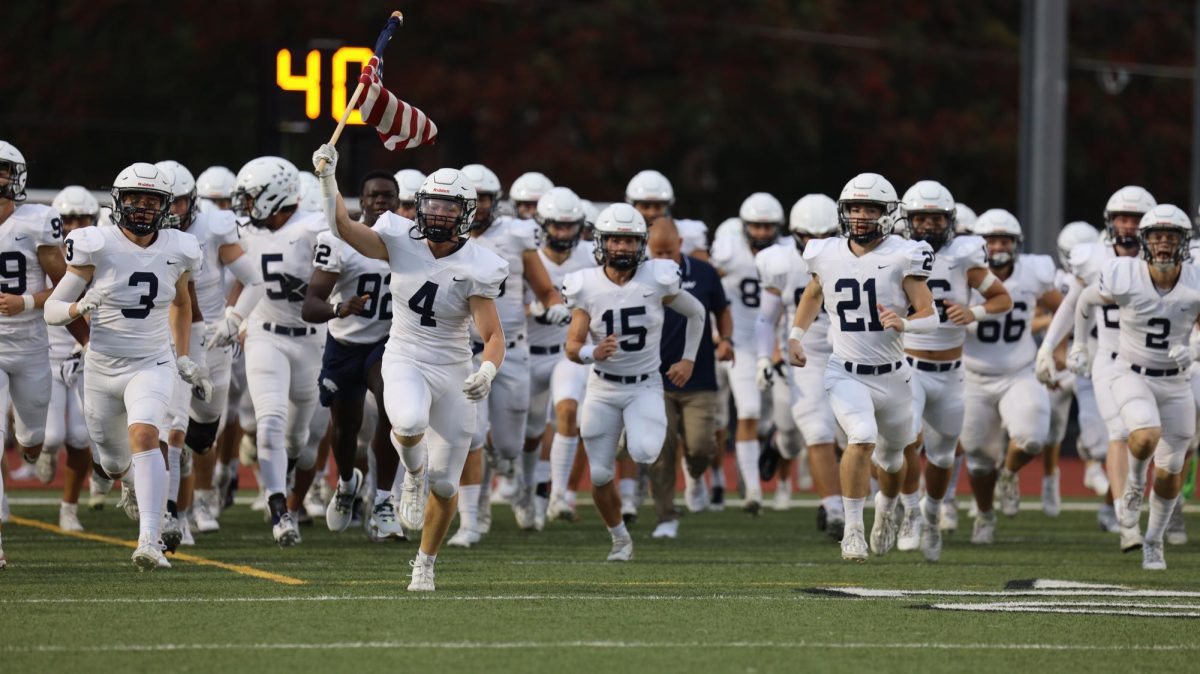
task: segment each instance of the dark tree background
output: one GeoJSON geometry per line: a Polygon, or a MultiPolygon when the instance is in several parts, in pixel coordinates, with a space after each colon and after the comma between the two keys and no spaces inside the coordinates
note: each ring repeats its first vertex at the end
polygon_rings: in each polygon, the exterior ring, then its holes
{"type": "MultiPolygon", "coordinates": [[[[768,0],[718,3],[683,0],[348,2],[178,0],[161,3],[102,0],[18,0],[5,7],[0,43],[0,137],[14,142],[30,160],[30,186],[53,188],[76,182],[98,189],[131,161],[176,158],[197,173],[213,163],[236,169],[257,154],[280,153],[306,169],[311,152],[333,129],[325,96],[321,117],[300,133],[280,127],[280,105],[300,108],[300,94],[280,94],[274,88],[274,54],[279,47],[308,47],[314,39],[369,46],[390,10],[404,10],[407,22],[387,51],[386,85],[428,113],[441,127],[437,146],[387,154],[367,127],[352,127],[342,140],[344,190],[370,169],[433,168],[479,161],[493,167],[506,185],[524,170],[539,170],[591,200],[620,200],[627,179],[642,168],[658,168],[676,184],[677,212],[718,224],[752,191],[769,190],[788,206],[803,194],[818,191],[834,195],[854,172],[883,172],[901,191],[920,178],[937,178],[975,209],[1016,208],[1021,6],[1019,0],[768,0]]],[[[1184,0],[1073,0],[1070,19],[1066,215],[1096,223],[1108,194],[1125,183],[1143,184],[1159,198],[1195,210],[1188,198],[1194,3],[1184,0]],[[1141,63],[1118,94],[1108,93],[1100,81],[1109,61],[1141,63]]]]}

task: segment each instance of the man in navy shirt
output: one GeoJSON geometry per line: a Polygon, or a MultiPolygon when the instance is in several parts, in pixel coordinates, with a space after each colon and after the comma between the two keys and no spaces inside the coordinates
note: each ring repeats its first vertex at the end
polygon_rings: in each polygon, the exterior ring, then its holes
{"type": "MultiPolygon", "coordinates": [[[[655,220],[649,232],[648,248],[651,257],[672,260],[679,264],[682,274],[682,286],[703,304],[708,314],[692,377],[683,388],[675,387],[664,375],[663,382],[668,427],[662,454],[650,470],[651,490],[655,503],[658,524],[653,534],[655,538],[676,538],[679,514],[674,507],[677,449],[683,447],[686,469],[690,477],[686,496],[691,510],[702,510],[707,493],[702,477],[716,456],[714,415],[717,402],[716,361],[733,359],[732,321],[727,298],[715,268],[702,260],[680,254],[682,241],[674,222],[668,216],[655,220]],[[711,326],[712,316],[717,320],[719,341],[714,348],[711,326]]],[[[686,318],[667,307],[662,331],[661,354],[663,364],[676,362],[683,352],[686,318]]]]}

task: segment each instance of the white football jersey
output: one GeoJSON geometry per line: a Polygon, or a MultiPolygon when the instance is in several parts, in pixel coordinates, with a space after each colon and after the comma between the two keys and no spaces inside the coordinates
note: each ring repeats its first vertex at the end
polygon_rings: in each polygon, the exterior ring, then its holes
{"type": "Polygon", "coordinates": [[[492,251],[467,239],[455,253],[436,259],[425,240],[411,238],[410,231],[414,225],[412,221],[392,213],[383,213],[374,226],[387,246],[392,279],[390,291],[394,299],[392,323],[386,348],[389,353],[432,364],[457,364],[470,361],[472,357],[468,326],[472,322],[468,297],[474,296],[495,299],[500,295],[502,284],[509,275],[508,264],[492,251]]]}
{"type": "MultiPolygon", "coordinates": [[[[1070,251],[1069,260],[1072,271],[1082,280],[1085,287],[1099,282],[1103,269],[1108,261],[1117,257],[1111,244],[1096,242],[1090,242],[1077,245],[1070,251]]],[[[1094,335],[1096,339],[1094,354],[1109,354],[1117,352],[1120,338],[1119,321],[1119,308],[1115,303],[1096,308],[1095,313],[1094,335]]]]}
{"type": "Polygon", "coordinates": [[[265,322],[288,327],[301,327],[306,325],[301,316],[301,310],[313,268],[313,261],[318,233],[327,229],[323,214],[296,212],[278,231],[252,226],[243,229],[241,244],[262,275],[266,294],[253,311],[249,320],[256,322],[265,322]]]}
{"type": "MultiPolygon", "coordinates": [[[[780,291],[785,310],[784,333],[789,332],[794,319],[794,314],[805,289],[811,279],[809,268],[800,251],[796,247],[772,246],[758,255],[755,260],[763,287],[775,289],[780,291]]],[[[827,357],[832,354],[832,347],[829,341],[829,317],[822,303],[821,309],[805,335],[802,344],[806,352],[827,357]]]]}
{"type": "Polygon", "coordinates": [[[610,334],[618,336],[618,350],[606,360],[596,362],[594,367],[603,372],[616,375],[635,375],[656,373],[661,365],[660,346],[664,313],[663,298],[681,293],[681,272],[679,266],[672,260],[652,259],[641,263],[630,280],[620,286],[610,280],[602,267],[598,266],[568,274],[564,280],[563,295],[569,307],[586,311],[590,319],[589,331],[592,342],[597,344],[610,334]]]}
{"type": "Polygon", "coordinates": [[[224,277],[224,267],[220,261],[219,252],[221,246],[238,243],[238,231],[236,219],[232,211],[217,211],[195,213],[192,223],[185,231],[196,237],[200,244],[203,258],[203,267],[193,278],[197,300],[201,312],[206,322],[212,322],[224,315],[226,300],[224,277]]]}
{"type": "MultiPolygon", "coordinates": [[[[508,342],[513,342],[526,331],[524,266],[523,256],[526,251],[537,250],[540,244],[541,228],[535,221],[502,216],[497,218],[480,236],[470,238],[474,243],[490,250],[508,263],[509,277],[504,280],[496,300],[496,307],[508,342]]],[[[472,327],[472,336],[477,337],[472,327]]]]}
{"type": "Polygon", "coordinates": [[[731,235],[718,238],[713,245],[710,262],[721,274],[721,281],[730,304],[733,327],[733,338],[735,345],[750,347],[754,340],[755,324],[761,300],[761,285],[755,260],[756,256],[745,237],[740,232],[737,236],[731,235]]]}
{"type": "MultiPolygon", "coordinates": [[[[63,246],[63,230],[61,218],[56,210],[44,205],[23,204],[17,206],[12,214],[0,226],[0,293],[17,295],[34,294],[47,289],[50,285],[38,257],[38,247],[63,246]]],[[[42,309],[24,310],[13,316],[0,316],[0,339],[6,342],[39,334],[41,329],[39,323],[43,314],[42,309]]]]}
{"type": "Polygon", "coordinates": [[[903,333],[884,328],[880,320],[877,305],[881,305],[902,316],[907,313],[909,301],[903,287],[904,279],[909,276],[926,278],[934,269],[934,254],[929,245],[923,242],[911,241],[896,235],[889,235],[871,251],[859,257],[851,251],[849,240],[840,237],[812,240],[805,246],[803,257],[812,273],[821,282],[824,304],[830,320],[829,338],[835,356],[845,361],[859,364],[880,365],[898,362],[903,358],[903,333]]]}
{"type": "Polygon", "coordinates": [[[152,243],[144,248],[130,241],[118,227],[109,224],[77,229],[66,238],[66,263],[75,267],[94,266],[92,287],[111,288],[107,298],[89,317],[91,335],[88,350],[114,357],[141,358],[160,354],[170,342],[168,312],[175,295],[175,285],[185,272],[197,273],[202,265],[202,254],[198,240],[188,233],[172,229],[161,229],[152,243]]]}
{"type": "MultiPolygon", "coordinates": [[[[1011,373],[1033,368],[1037,347],[1030,328],[1040,297],[1056,288],[1054,283],[1056,268],[1052,258],[1046,255],[1020,254],[1017,258],[1011,276],[1003,281],[1013,302],[1013,308],[1003,316],[971,324],[965,343],[964,364],[971,371],[990,375],[1011,373]]],[[[983,299],[976,291],[972,291],[973,302],[979,302],[983,299]]]]}
{"type": "MultiPolygon", "coordinates": [[[[554,286],[561,289],[566,275],[572,272],[597,266],[591,248],[585,249],[577,244],[561,266],[548,257],[543,248],[538,250],[538,254],[554,286]]],[[[527,320],[527,330],[528,340],[531,345],[546,346],[563,345],[568,331],[568,325],[559,326],[550,323],[543,317],[536,318],[529,316],[527,320]]]]}
{"type": "Polygon", "coordinates": [[[1156,288],[1151,279],[1148,264],[1140,258],[1116,257],[1106,263],[1099,282],[1101,294],[1112,298],[1120,308],[1120,334],[1118,354],[1131,364],[1154,369],[1173,369],[1179,366],[1168,354],[1172,346],[1188,346],[1192,326],[1200,313],[1200,270],[1193,264],[1183,264],[1181,274],[1174,288],[1164,294],[1156,288]]]}
{"type": "Polygon", "coordinates": [[[981,236],[957,236],[936,252],[933,269],[927,281],[933,297],[940,324],[934,332],[921,334],[904,334],[904,345],[906,349],[929,350],[944,350],[962,346],[968,327],[957,325],[946,317],[946,301],[967,307],[973,295],[967,279],[968,270],[974,268],[987,268],[987,256],[985,242],[981,236]]]}
{"type": "Polygon", "coordinates": [[[343,241],[336,238],[327,230],[318,235],[313,264],[315,268],[338,275],[330,299],[332,303],[344,302],[355,296],[369,296],[362,313],[329,320],[328,326],[329,334],[341,342],[359,344],[374,344],[387,338],[393,316],[393,308],[390,288],[391,272],[388,262],[365,257],[343,241]]]}
{"type": "Polygon", "coordinates": [[[706,225],[703,221],[688,219],[676,219],[674,222],[682,240],[681,251],[683,255],[690,255],[696,251],[706,251],[708,247],[707,236],[708,230],[706,225]]]}

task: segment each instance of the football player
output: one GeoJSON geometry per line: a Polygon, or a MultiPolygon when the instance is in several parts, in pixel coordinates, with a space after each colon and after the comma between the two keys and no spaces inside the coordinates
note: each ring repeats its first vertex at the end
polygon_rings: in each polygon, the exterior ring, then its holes
{"type": "Polygon", "coordinates": [[[929,333],[937,329],[939,320],[925,279],[934,271],[934,254],[928,243],[909,241],[892,234],[893,224],[901,217],[899,200],[893,186],[881,175],[864,172],[846,184],[838,199],[838,217],[843,237],[808,241],[803,256],[813,277],[803,292],[789,336],[789,363],[800,368],[808,364],[803,340],[824,305],[829,311],[831,354],[823,381],[836,417],[847,435],[848,444],[840,468],[846,522],[841,544],[843,560],[865,561],[869,554],[863,523],[864,503],[870,489],[870,465],[878,467],[879,492],[875,496],[875,518],[869,542],[876,556],[886,554],[895,544],[895,506],[904,472],[905,450],[914,440],[911,371],[903,358],[903,333],[929,333]],[[907,319],[898,315],[910,307],[912,312],[907,319]]]}
{"type": "MultiPolygon", "coordinates": [[[[671,209],[675,201],[675,194],[671,183],[663,174],[655,170],[643,170],[634,176],[627,185],[625,192],[626,202],[633,206],[642,214],[648,225],[652,227],[657,218],[672,215],[671,209]]],[[[683,242],[681,253],[686,256],[690,256],[707,261],[709,257],[707,238],[707,227],[703,222],[696,220],[673,218],[683,242]]]]}
{"type": "Polygon", "coordinates": [[[1105,262],[1098,284],[1090,285],[1081,293],[1076,310],[1074,340],[1068,360],[1072,371],[1087,376],[1091,360],[1087,351],[1087,340],[1096,307],[1115,304],[1119,307],[1119,345],[1114,358],[1113,396],[1129,434],[1129,468],[1119,512],[1122,527],[1138,527],[1148,466],[1153,457],[1155,467],[1148,522],[1143,545],[1143,570],[1164,570],[1163,537],[1180,491],[1185,456],[1195,429],[1195,404],[1188,373],[1195,357],[1189,343],[1191,328],[1200,313],[1200,269],[1184,262],[1189,258],[1188,246],[1193,227],[1191,219],[1178,206],[1156,205],[1140,219],[1138,232],[1142,258],[1116,257],[1105,262]]]}
{"type": "Polygon", "coordinates": [[[331,145],[323,145],[313,154],[314,165],[326,162],[320,175],[329,230],[367,258],[387,261],[392,275],[391,289],[395,300],[391,329],[383,357],[384,405],[392,426],[392,442],[398,449],[406,469],[431,485],[420,546],[412,567],[409,591],[435,591],[435,560],[452,519],[460,481],[475,429],[476,401],[486,398],[505,354],[505,340],[495,302],[510,271],[506,261],[468,236],[477,202],[473,181],[455,168],[440,169],[429,175],[417,194],[417,222],[384,212],[373,228],[350,220],[333,179],[338,154],[331,145]],[[484,345],[480,367],[473,373],[468,326],[472,321],[484,345]]]}
{"type": "Polygon", "coordinates": [[[595,504],[613,540],[608,561],[631,561],[634,546],[621,514],[620,497],[614,485],[619,440],[624,430],[629,456],[638,464],[653,464],[660,454],[667,430],[660,366],[660,344],[665,304],[688,319],[682,359],[667,370],[667,378],[680,387],[691,377],[705,321],[704,307],[692,294],[682,291],[679,265],[670,260],[646,260],[647,226],[641,214],[628,204],[614,204],[601,212],[595,224],[596,267],[570,273],[564,279],[564,293],[574,313],[566,339],[567,356],[576,363],[593,365],[580,415],[580,434],[588,454],[595,504]]]}

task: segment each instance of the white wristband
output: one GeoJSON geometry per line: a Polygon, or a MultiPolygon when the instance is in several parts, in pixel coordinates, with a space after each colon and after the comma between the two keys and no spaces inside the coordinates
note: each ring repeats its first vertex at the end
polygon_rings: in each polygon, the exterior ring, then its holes
{"type": "Polygon", "coordinates": [[[581,347],[579,354],[579,358],[582,363],[586,364],[590,364],[595,362],[594,356],[595,346],[590,344],[581,347]]]}
{"type": "Polygon", "coordinates": [[[484,360],[481,364],[477,372],[487,378],[489,382],[493,380],[497,373],[497,367],[490,361],[484,360]]]}
{"type": "Polygon", "coordinates": [[[804,329],[797,327],[792,327],[789,333],[789,340],[802,341],[806,333],[804,329]]]}
{"type": "Polygon", "coordinates": [[[29,294],[24,294],[22,298],[24,306],[24,310],[32,310],[35,306],[35,299],[33,295],[29,294]]]}
{"type": "Polygon", "coordinates": [[[989,314],[983,305],[977,305],[972,307],[970,311],[977,321],[985,321],[989,314]]]}

